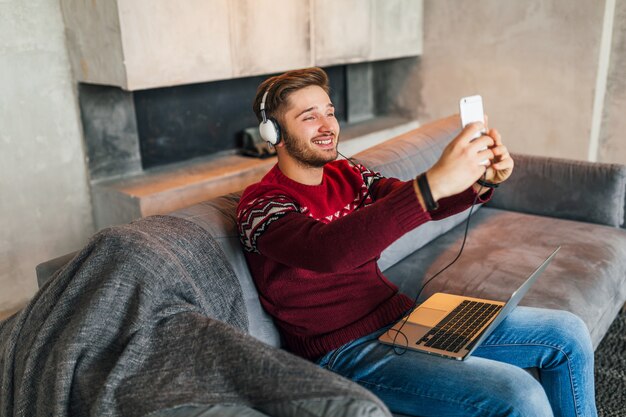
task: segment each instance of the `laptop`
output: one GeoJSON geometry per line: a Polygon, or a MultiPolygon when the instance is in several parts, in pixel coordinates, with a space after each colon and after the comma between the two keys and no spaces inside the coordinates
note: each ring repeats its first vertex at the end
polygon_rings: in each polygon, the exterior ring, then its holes
{"type": "Polygon", "coordinates": [[[518,304],[535,281],[553,259],[560,248],[560,245],[525,281],[510,297],[506,303],[503,302],[442,293],[435,293],[409,314],[378,338],[380,342],[386,344],[448,358],[459,360],[466,360],[480,344],[502,321],[518,304]]]}

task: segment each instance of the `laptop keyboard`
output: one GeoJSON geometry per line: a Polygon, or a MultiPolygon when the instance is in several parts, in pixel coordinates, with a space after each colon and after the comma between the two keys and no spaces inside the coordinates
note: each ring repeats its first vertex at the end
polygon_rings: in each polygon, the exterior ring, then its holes
{"type": "Polygon", "coordinates": [[[475,301],[465,300],[446,316],[421,339],[416,344],[439,349],[451,352],[457,353],[483,326],[487,322],[503,307],[499,305],[475,301]]]}

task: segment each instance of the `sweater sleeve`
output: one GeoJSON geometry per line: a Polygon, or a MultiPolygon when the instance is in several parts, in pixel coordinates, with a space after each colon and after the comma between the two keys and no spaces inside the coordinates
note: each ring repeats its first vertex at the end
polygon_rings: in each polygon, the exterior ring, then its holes
{"type": "Polygon", "coordinates": [[[411,183],[397,185],[396,189],[374,203],[328,223],[323,223],[301,213],[293,207],[286,204],[270,207],[267,201],[258,202],[239,216],[240,236],[246,250],[259,253],[279,263],[297,268],[302,268],[322,272],[341,272],[351,270],[378,257],[385,248],[407,232],[431,219],[429,213],[424,211],[419,204],[411,183]]]}
{"type": "MultiPolygon", "coordinates": [[[[461,212],[469,208],[475,202],[481,204],[489,201],[493,193],[493,188],[476,199],[477,195],[472,186],[466,190],[456,195],[440,199],[438,203],[438,209],[430,212],[432,220],[440,220],[461,212]]],[[[370,187],[370,192],[374,200],[376,200],[387,195],[407,183],[412,183],[412,181],[405,182],[394,178],[387,178],[379,175],[370,187]]]]}

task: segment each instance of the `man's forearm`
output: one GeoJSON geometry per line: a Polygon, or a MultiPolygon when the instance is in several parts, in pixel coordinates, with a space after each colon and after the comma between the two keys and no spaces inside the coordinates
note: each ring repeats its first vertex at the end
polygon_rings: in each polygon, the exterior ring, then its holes
{"type": "Polygon", "coordinates": [[[353,212],[344,217],[325,223],[296,212],[287,215],[269,226],[258,239],[258,249],[260,253],[278,262],[291,266],[324,272],[350,270],[380,255],[381,251],[408,231],[430,220],[430,215],[421,207],[413,194],[412,184],[398,181],[393,192],[378,200],[373,204],[353,212]]]}

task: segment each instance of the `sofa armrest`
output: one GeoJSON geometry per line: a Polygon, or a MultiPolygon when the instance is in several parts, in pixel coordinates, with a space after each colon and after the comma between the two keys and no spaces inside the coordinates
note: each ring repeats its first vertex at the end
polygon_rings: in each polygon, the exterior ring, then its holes
{"type": "Polygon", "coordinates": [[[599,163],[517,154],[512,154],[515,166],[512,176],[495,193],[488,205],[496,208],[527,213],[595,223],[618,227],[624,224],[625,197],[626,191],[626,166],[618,164],[599,163]]]}

